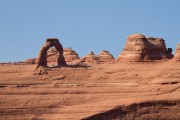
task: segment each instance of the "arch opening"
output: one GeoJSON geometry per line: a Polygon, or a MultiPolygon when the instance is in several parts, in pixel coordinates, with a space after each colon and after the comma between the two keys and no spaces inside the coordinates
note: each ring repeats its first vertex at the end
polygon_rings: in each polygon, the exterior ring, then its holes
{"type": "Polygon", "coordinates": [[[36,59],[36,64],[37,64],[36,68],[40,67],[40,66],[44,67],[48,67],[47,53],[48,51],[51,47],[55,47],[58,52],[58,56],[56,60],[57,64],[57,66],[61,66],[66,65],[66,64],[63,54],[63,47],[57,38],[48,38],[40,50],[36,59]]]}

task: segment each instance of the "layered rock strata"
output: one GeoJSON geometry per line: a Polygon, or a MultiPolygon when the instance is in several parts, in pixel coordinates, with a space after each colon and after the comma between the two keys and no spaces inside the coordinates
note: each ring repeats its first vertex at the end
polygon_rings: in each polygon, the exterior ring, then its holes
{"type": "Polygon", "coordinates": [[[81,59],[82,62],[88,62],[93,63],[98,61],[99,60],[99,56],[95,55],[94,52],[91,51],[91,52],[87,54],[87,55],[82,58],[81,59]]]}
{"type": "Polygon", "coordinates": [[[174,57],[175,62],[176,61],[180,61],[180,42],[177,46],[176,51],[174,57]]]}
{"type": "Polygon", "coordinates": [[[85,62],[94,63],[105,63],[114,61],[114,59],[113,55],[108,52],[109,51],[104,50],[102,51],[101,51],[99,55],[95,55],[92,51],[82,58],[81,57],[81,61],[85,62]]]}
{"type": "Polygon", "coordinates": [[[145,37],[144,35],[140,34],[134,34],[129,36],[128,35],[127,40],[125,46],[123,50],[119,56],[118,55],[117,61],[121,60],[128,61],[135,61],[152,60],[156,60],[169,59],[173,58],[172,51],[172,49],[170,48],[167,49],[166,46],[165,41],[161,38],[145,37]]]}
{"type": "Polygon", "coordinates": [[[148,37],[146,38],[147,40],[147,44],[146,42],[147,48],[147,52],[149,61],[150,60],[158,60],[165,59],[169,59],[173,58],[172,52],[172,48],[166,48],[165,40],[161,39],[163,38],[158,38],[148,37]]]}
{"type": "Polygon", "coordinates": [[[105,62],[109,62],[114,61],[114,58],[112,54],[110,53],[109,52],[109,51],[108,51],[105,50],[101,51],[99,55],[100,61],[105,62]]]}
{"type": "Polygon", "coordinates": [[[77,51],[75,51],[70,48],[66,48],[63,50],[63,54],[65,58],[66,63],[67,62],[73,62],[75,60],[79,59],[79,55],[75,52],[77,51]]]}
{"type": "MultiPolygon", "coordinates": [[[[69,63],[79,59],[79,56],[75,51],[70,48],[67,48],[63,49],[63,55],[66,62],[67,63],[69,63]]],[[[47,57],[48,63],[49,64],[56,64],[57,62],[56,61],[58,57],[58,51],[54,48],[50,48],[48,51],[47,57]]]]}

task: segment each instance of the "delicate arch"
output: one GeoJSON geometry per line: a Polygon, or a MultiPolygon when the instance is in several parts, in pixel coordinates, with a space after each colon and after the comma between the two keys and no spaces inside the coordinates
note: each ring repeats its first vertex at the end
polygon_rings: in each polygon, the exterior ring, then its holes
{"type": "Polygon", "coordinates": [[[47,57],[47,52],[49,48],[54,46],[57,50],[59,53],[58,59],[57,60],[58,66],[61,65],[59,66],[63,65],[67,65],[66,64],[63,54],[63,48],[58,39],[56,38],[48,38],[40,50],[36,59],[36,61],[37,67],[42,66],[47,67],[47,59],[46,55],[47,57]]]}

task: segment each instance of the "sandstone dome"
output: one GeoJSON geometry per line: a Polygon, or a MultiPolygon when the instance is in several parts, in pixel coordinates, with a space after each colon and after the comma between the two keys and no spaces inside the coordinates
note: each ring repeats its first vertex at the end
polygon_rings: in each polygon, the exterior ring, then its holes
{"type": "Polygon", "coordinates": [[[126,38],[129,39],[141,39],[145,38],[145,36],[141,34],[134,34],[130,35],[126,38]]]}
{"type": "Polygon", "coordinates": [[[145,57],[146,53],[146,47],[145,42],[146,40],[144,35],[138,34],[134,34],[129,36],[128,35],[125,46],[123,50],[119,56],[118,55],[117,61],[121,60],[126,61],[140,61],[145,57]]]}
{"type": "MultiPolygon", "coordinates": [[[[79,55],[73,50],[70,48],[67,48],[63,49],[63,55],[66,62],[71,62],[75,60],[79,59],[79,55]]],[[[48,62],[56,62],[57,59],[59,54],[57,50],[54,48],[50,48],[47,53],[47,58],[48,62]]]]}
{"type": "Polygon", "coordinates": [[[165,40],[161,38],[147,37],[141,34],[134,34],[129,36],[128,35],[125,46],[123,50],[119,56],[118,55],[117,61],[136,61],[153,60],[158,60],[169,59],[173,58],[172,51],[172,49],[170,48],[166,48],[165,40]]]}
{"type": "Polygon", "coordinates": [[[112,54],[110,53],[109,52],[109,51],[104,50],[100,52],[99,56],[101,61],[104,62],[109,62],[114,60],[114,58],[112,54]]]}
{"type": "Polygon", "coordinates": [[[79,59],[79,55],[73,50],[70,48],[66,48],[63,50],[63,54],[66,62],[73,62],[71,61],[75,60],[79,59]]]}
{"type": "Polygon", "coordinates": [[[94,52],[90,51],[92,52],[90,52],[85,56],[82,58],[81,59],[82,61],[87,62],[93,63],[98,61],[99,60],[99,56],[94,54],[94,52]]]}

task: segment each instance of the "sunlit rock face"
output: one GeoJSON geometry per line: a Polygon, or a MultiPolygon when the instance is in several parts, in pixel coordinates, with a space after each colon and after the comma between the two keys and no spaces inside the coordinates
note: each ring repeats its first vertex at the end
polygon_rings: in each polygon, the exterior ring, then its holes
{"type": "Polygon", "coordinates": [[[88,53],[88,54],[81,58],[82,63],[83,62],[96,63],[98,62],[99,58],[99,56],[94,54],[95,53],[91,51],[91,52],[88,53]]]}
{"type": "Polygon", "coordinates": [[[63,54],[66,62],[71,62],[75,60],[79,59],[79,56],[76,51],[75,51],[70,48],[66,48],[63,50],[63,54]]]}
{"type": "Polygon", "coordinates": [[[149,56],[148,59],[151,60],[158,60],[165,59],[169,59],[173,58],[173,55],[171,54],[172,50],[173,49],[169,48],[167,49],[166,47],[165,40],[161,39],[163,38],[158,38],[148,37],[146,38],[148,42],[147,41],[148,55],[149,56]]]}
{"type": "MultiPolygon", "coordinates": [[[[79,59],[79,55],[73,50],[70,48],[64,48],[63,51],[63,55],[66,63],[68,64],[74,62],[74,61],[79,59]]],[[[49,65],[51,66],[55,66],[57,63],[57,59],[59,55],[58,50],[57,52],[56,48],[53,48],[53,47],[49,49],[47,53],[47,60],[49,65]]]]}
{"type": "Polygon", "coordinates": [[[118,55],[117,61],[135,61],[152,60],[156,60],[169,59],[173,58],[173,55],[171,54],[172,50],[173,49],[169,48],[167,50],[165,42],[162,38],[159,38],[147,37],[141,34],[134,34],[129,36],[128,35],[125,46],[123,50],[119,56],[118,55]]]}
{"type": "Polygon", "coordinates": [[[114,58],[112,54],[110,53],[108,52],[110,51],[103,50],[98,54],[100,55],[95,55],[92,51],[82,58],[81,59],[82,62],[91,63],[101,64],[106,63],[113,62],[114,60],[114,58]]]}
{"type": "Polygon", "coordinates": [[[114,58],[112,54],[110,53],[109,52],[109,51],[104,50],[100,52],[99,57],[101,62],[109,62],[114,61],[114,58]]]}
{"type": "Polygon", "coordinates": [[[25,64],[35,64],[36,58],[30,58],[23,61],[25,64]]]}
{"type": "Polygon", "coordinates": [[[176,61],[180,61],[180,42],[177,46],[176,51],[174,57],[175,62],[176,61]]]}

